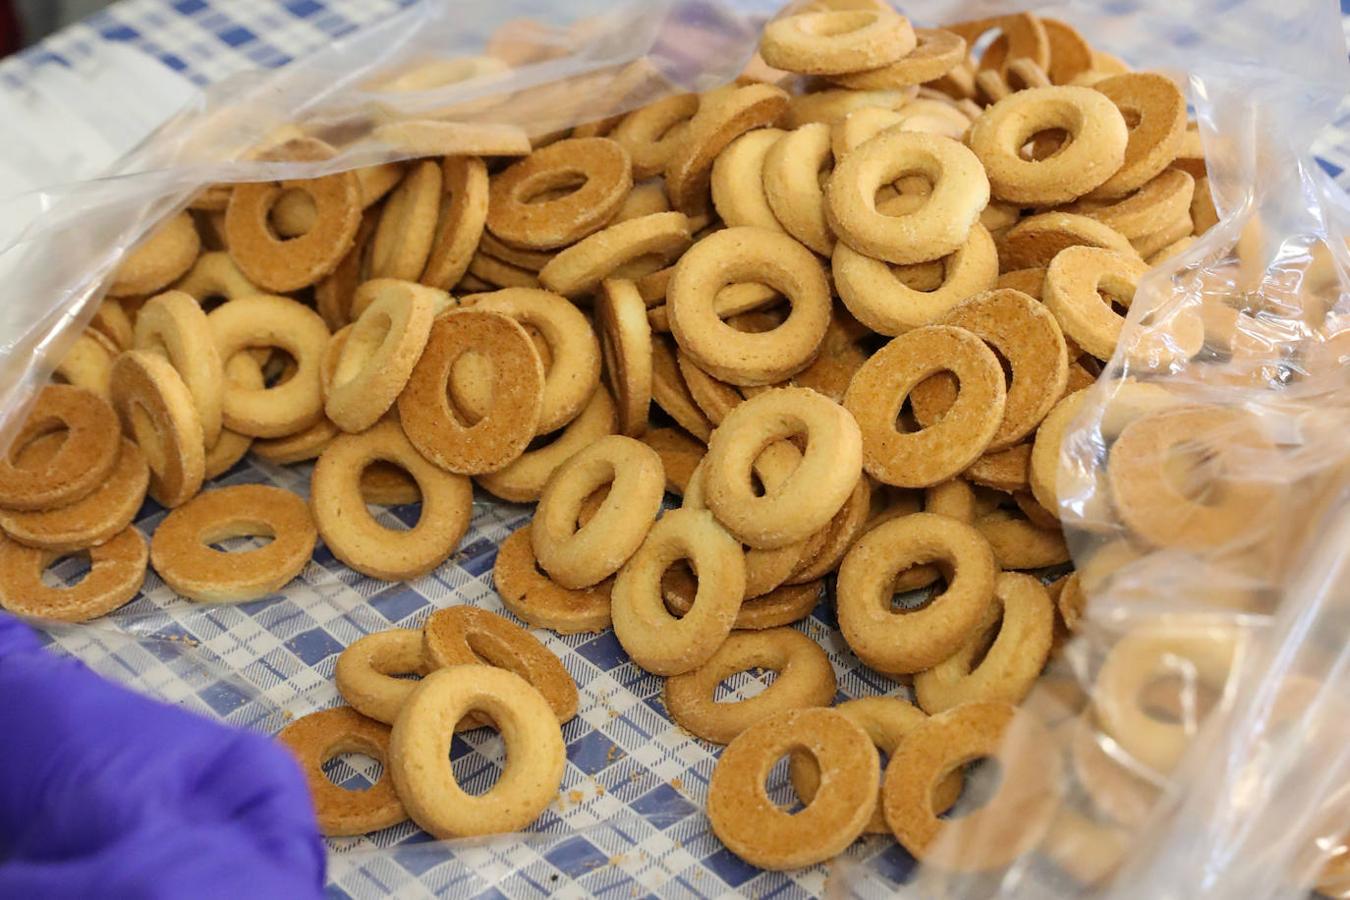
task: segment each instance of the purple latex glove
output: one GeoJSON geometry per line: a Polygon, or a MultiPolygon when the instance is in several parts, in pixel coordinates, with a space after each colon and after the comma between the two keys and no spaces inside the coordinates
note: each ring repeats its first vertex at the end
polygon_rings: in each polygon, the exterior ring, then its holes
{"type": "Polygon", "coordinates": [[[142,696],[102,679],[76,660],[45,652],[29,627],[0,612],[0,897],[237,898],[306,898],[322,896],[325,854],[302,773],[286,751],[265,737],[237,730],[142,696]]]}

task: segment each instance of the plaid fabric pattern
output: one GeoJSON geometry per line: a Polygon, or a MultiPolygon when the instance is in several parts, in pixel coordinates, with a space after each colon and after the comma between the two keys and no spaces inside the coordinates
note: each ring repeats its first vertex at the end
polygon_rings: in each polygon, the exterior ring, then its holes
{"type": "MultiPolygon", "coordinates": [[[[703,807],[718,748],[689,736],[671,724],[662,705],[661,681],[631,664],[612,633],[563,637],[536,631],[578,683],[581,712],[563,728],[569,760],[560,796],[527,834],[443,843],[407,824],[369,836],[331,840],[329,896],[543,897],[557,895],[700,897],[731,895],[790,898],[820,895],[839,878],[843,893],[881,894],[905,879],[914,861],[889,838],[867,838],[830,866],[789,873],[765,873],[738,860],[713,836],[703,807]]],[[[151,571],[138,599],[110,617],[87,626],[53,628],[47,636],[55,647],[79,657],[103,674],[209,716],[272,734],[294,718],[342,702],[332,683],[337,654],[365,634],[393,627],[417,627],[436,609],[465,602],[505,613],[491,582],[497,544],[528,520],[529,510],[478,495],[471,529],[457,553],[435,572],[410,584],[382,584],[354,574],[320,545],[311,564],[281,595],[235,607],[204,607],[175,597],[151,571]]],[[[0,87],[22,85],[36,67],[69,64],[105,40],[130,44],[201,86],[245,70],[280,66],[342,34],[390,15],[416,0],[126,0],[0,64],[0,87]]],[[[838,631],[825,598],[811,618],[798,626],[826,647],[837,673],[840,699],[899,691],[897,684],[857,664],[838,631]]],[[[470,792],[487,789],[505,759],[499,735],[484,729],[455,736],[451,748],[452,768],[470,792]]],[[[216,483],[269,482],[307,496],[311,466],[280,467],[247,459],[216,483]]],[[[1350,187],[1350,105],[1346,105],[1316,147],[1320,163],[1344,186],[1350,187]]],[[[334,780],[358,788],[379,777],[379,765],[338,760],[329,766],[334,780]]],[[[732,680],[728,697],[753,697],[770,678],[743,673],[732,680]]],[[[785,805],[793,800],[783,763],[769,777],[770,794],[785,805]]],[[[389,526],[416,522],[416,508],[391,508],[379,516],[389,526]]],[[[149,536],[165,513],[149,501],[136,524],[149,536]]],[[[736,0],[746,12],[771,13],[780,0],[736,0]]],[[[67,559],[53,570],[58,580],[78,577],[80,561],[67,559]]],[[[555,0],[508,0],[522,16],[555,0]]],[[[1129,14],[1129,2],[1103,4],[1104,14],[1129,14]]]]}

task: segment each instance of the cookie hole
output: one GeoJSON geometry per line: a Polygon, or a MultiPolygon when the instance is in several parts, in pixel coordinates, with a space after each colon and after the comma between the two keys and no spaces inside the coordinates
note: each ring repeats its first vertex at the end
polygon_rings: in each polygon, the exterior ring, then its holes
{"type": "Polygon", "coordinates": [[[267,220],[268,230],[274,238],[283,241],[302,236],[312,229],[318,213],[312,195],[296,187],[282,192],[269,210],[267,220]]]}
{"type": "Polygon", "coordinates": [[[891,271],[898,281],[911,290],[926,293],[938,290],[945,283],[947,276],[947,266],[945,258],[928,262],[902,266],[892,266],[891,271]]]}
{"type": "Polygon", "coordinates": [[[385,507],[419,503],[421,494],[415,480],[400,466],[384,461],[374,461],[362,472],[360,480],[360,490],[369,510],[373,504],[378,510],[385,507]]]}
{"type": "Polygon", "coordinates": [[[89,553],[86,549],[55,557],[42,571],[41,580],[46,587],[54,589],[72,588],[80,584],[91,571],[92,563],[89,553]]]}
{"type": "Polygon", "coordinates": [[[995,757],[980,757],[946,772],[936,783],[940,784],[952,771],[961,770],[963,777],[963,790],[955,804],[944,814],[943,818],[961,818],[977,811],[987,805],[997,794],[1002,781],[1002,767],[995,757]]]}
{"type": "Polygon", "coordinates": [[[270,356],[262,369],[265,387],[269,389],[279,387],[290,381],[298,371],[299,366],[296,358],[287,351],[279,347],[272,349],[270,356]]]}
{"type": "Polygon", "coordinates": [[[903,434],[916,432],[923,429],[915,414],[910,400],[906,398],[897,414],[895,421],[895,428],[897,432],[903,434]]]}
{"type": "Polygon", "coordinates": [[[574,170],[561,169],[551,171],[541,172],[521,183],[517,190],[517,199],[521,204],[535,204],[551,202],[565,198],[584,187],[588,180],[585,174],[574,170]]]}
{"type": "Polygon", "coordinates": [[[142,451],[152,472],[159,473],[166,471],[168,458],[163,440],[150,415],[141,403],[132,401],[128,411],[134,438],[142,451]]]}
{"type": "Polygon", "coordinates": [[[803,33],[823,37],[831,37],[851,33],[867,27],[875,22],[877,18],[876,13],[863,10],[848,10],[846,11],[832,11],[815,15],[804,16],[798,20],[798,27],[803,33]]]}
{"type": "Polygon", "coordinates": [[[200,536],[201,543],[213,550],[223,553],[245,553],[261,549],[272,543],[276,536],[272,526],[264,522],[241,519],[242,520],[221,522],[202,532],[200,536]]]}
{"type": "Polygon", "coordinates": [[[11,446],[6,458],[10,465],[19,469],[35,471],[46,467],[59,452],[69,437],[71,431],[63,425],[58,424],[49,430],[41,430],[22,442],[16,442],[11,446]]]}
{"type": "MultiPolygon", "coordinates": [[[[1172,671],[1151,680],[1140,690],[1139,703],[1140,710],[1151,718],[1164,723],[1181,725],[1192,731],[1208,715],[1218,701],[1218,693],[1211,687],[1195,678],[1193,673],[1181,671],[1172,671]]],[[[1189,665],[1182,661],[1182,666],[1189,665]]]]}
{"type": "Polygon", "coordinates": [[[377,520],[381,527],[393,532],[405,532],[410,531],[416,527],[420,519],[421,513],[421,503],[402,504],[393,509],[388,505],[375,503],[367,501],[366,508],[371,517],[377,520]]]}
{"type": "Polygon", "coordinates": [[[606,483],[595,490],[582,501],[578,510],[577,523],[578,530],[588,525],[601,508],[609,495],[613,483],[606,483]]]}
{"type": "Polygon", "coordinates": [[[697,579],[688,560],[677,560],[667,567],[660,580],[663,601],[668,612],[675,618],[682,618],[690,610],[697,587],[697,579]]]}
{"type": "Polygon", "coordinates": [[[792,787],[789,776],[790,754],[786,754],[775,762],[770,769],[765,782],[766,796],[780,809],[789,814],[799,813],[806,808],[792,787]]]}
{"type": "Polygon", "coordinates": [[[1030,136],[1023,144],[1020,149],[1019,154],[1024,161],[1045,161],[1057,155],[1068,147],[1069,141],[1069,133],[1063,129],[1053,128],[1037,132],[1030,136]]]}
{"type": "Polygon", "coordinates": [[[933,571],[926,574],[913,571],[919,566],[910,566],[895,575],[888,610],[894,614],[901,615],[922,611],[947,590],[950,576],[944,563],[933,566],[933,571]],[[936,579],[926,584],[917,583],[936,574],[936,579]]]}
{"type": "Polygon", "coordinates": [[[1212,506],[1222,502],[1224,494],[1224,484],[1221,471],[1222,465],[1220,457],[1213,449],[1196,442],[1182,442],[1169,447],[1163,463],[1164,473],[1171,488],[1191,502],[1199,505],[1212,506]]]}
{"type": "Polygon", "coordinates": [[[971,672],[981,665],[994,645],[1002,627],[1003,615],[1001,610],[994,623],[981,634],[976,648],[969,661],[968,666],[971,672]]]}
{"type": "Polygon", "coordinates": [[[323,763],[321,770],[327,779],[339,788],[355,792],[369,790],[383,776],[384,766],[378,759],[360,752],[344,752],[334,756],[323,763]]]}
{"type": "Polygon", "coordinates": [[[734,703],[750,699],[761,694],[771,686],[779,675],[777,671],[756,666],[727,676],[715,687],[713,694],[713,703],[734,703]]]}
{"type": "Polygon", "coordinates": [[[452,364],[447,387],[450,411],[462,427],[470,428],[478,424],[490,412],[495,388],[496,371],[491,358],[485,354],[470,350],[460,355],[452,364]]]}
{"type": "MultiPolygon", "coordinates": [[[[493,727],[478,727],[461,733],[452,741],[449,755],[451,768],[458,786],[466,793],[473,796],[480,796],[489,792],[496,784],[508,760],[507,748],[499,732],[493,727]]],[[[474,712],[471,721],[475,723],[490,723],[491,719],[480,712],[474,712]]]]}
{"type": "Polygon", "coordinates": [[[1119,108],[1126,125],[1129,130],[1134,130],[1141,124],[1142,118],[1142,111],[1136,107],[1124,106],[1119,108]]]}

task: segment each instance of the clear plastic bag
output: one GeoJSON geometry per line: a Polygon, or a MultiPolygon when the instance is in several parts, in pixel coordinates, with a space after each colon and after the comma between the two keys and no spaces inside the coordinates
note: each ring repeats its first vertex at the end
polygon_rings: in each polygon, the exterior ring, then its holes
{"type": "MultiPolygon", "coordinates": [[[[1350,662],[1345,569],[1350,528],[1347,304],[1350,204],[1312,160],[1309,146],[1344,94],[1348,64],[1335,7],[1317,0],[1267,4],[1211,0],[1074,0],[1047,10],[1134,65],[1188,78],[1220,224],[1145,280],[1134,300],[1116,358],[1084,397],[1068,428],[1055,484],[1088,608],[1079,634],[1024,707],[1042,723],[997,755],[1033,754],[1051,775],[1053,807],[1023,796],[1027,853],[989,873],[918,866],[889,839],[864,839],[829,868],[760,874],[721,849],[701,811],[715,754],[672,727],[661,711],[659,681],[626,664],[610,636],[547,637],[580,685],[583,713],[566,730],[570,762],[560,798],[530,834],[434,844],[410,826],[332,842],[331,880],[354,897],[412,890],[456,894],[623,890],[695,895],[789,891],[967,897],[1302,897],[1328,861],[1343,860],[1350,745],[1341,735],[1350,717],[1337,682],[1350,662]],[[1139,422],[1161,434],[1134,462],[1185,501],[1221,511],[1224,540],[1189,544],[1174,533],[1185,503],[1140,518],[1113,492],[1111,450],[1139,422]],[[1081,777],[1107,771],[1111,815],[1081,777]],[[1150,716],[1141,695],[1172,676],[1159,691],[1165,717],[1150,716]],[[1205,349],[1184,353],[1199,327],[1205,349]]],[[[712,0],[665,0],[621,6],[570,26],[543,22],[509,24],[515,3],[423,2],[278,73],[222,84],[98,181],[63,186],[15,200],[46,213],[0,254],[8,296],[0,311],[0,444],[22,420],[25,405],[92,314],[100,284],[148,228],[209,183],[313,175],[415,155],[378,128],[414,115],[515,125],[536,137],[632,108],[674,91],[703,90],[736,76],[754,49],[755,29],[712,0]],[[324,164],[265,163],[249,158],[296,122],[321,135],[340,151],[324,164]],[[427,63],[485,52],[516,65],[481,64],[474,79],[416,90],[396,89],[453,78],[457,70],[427,63]]],[[[440,572],[407,586],[378,587],[321,554],[283,597],[241,607],[208,607],[176,599],[150,574],[142,598],[93,626],[51,628],[51,640],[116,679],[244,726],[275,732],[288,719],[334,703],[333,652],[370,631],[414,623],[452,600],[501,608],[487,580],[497,542],[527,517],[525,508],[481,501],[461,551],[440,572]]],[[[849,655],[824,605],[806,627],[829,651],[847,696],[893,689],[849,655]]],[[[933,0],[906,9],[917,24],[932,25],[1035,5],[933,0]]],[[[468,733],[451,750],[461,777],[485,780],[502,755],[497,737],[468,733]]],[[[309,470],[249,462],[228,480],[269,480],[305,495],[309,470]]],[[[955,818],[945,837],[954,855],[981,838],[955,818]]],[[[374,772],[339,768],[336,776],[358,782],[374,772]]],[[[138,524],[149,531],[163,514],[151,507],[138,524]]],[[[773,775],[771,794],[788,790],[781,772],[773,775]]],[[[1349,875],[1327,891],[1350,892],[1349,875]]],[[[744,675],[735,691],[758,690],[744,675]]]]}

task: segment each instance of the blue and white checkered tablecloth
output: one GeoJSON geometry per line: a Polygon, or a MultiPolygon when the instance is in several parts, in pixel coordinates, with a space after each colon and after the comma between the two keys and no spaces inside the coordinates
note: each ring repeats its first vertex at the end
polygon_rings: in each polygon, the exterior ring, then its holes
{"type": "MultiPolygon", "coordinates": [[[[631,665],[612,633],[563,637],[537,631],[578,682],[580,713],[563,728],[569,762],[560,796],[529,834],[441,844],[407,823],[372,836],[331,840],[330,894],[335,897],[430,894],[468,897],[627,896],[699,897],[738,893],[762,897],[795,897],[822,894],[831,875],[861,860],[887,883],[901,882],[914,863],[892,840],[872,837],[853,846],[846,861],[791,873],[765,873],[738,860],[713,836],[703,808],[718,748],[688,736],[669,722],[661,698],[662,680],[631,665]]],[[[410,584],[386,585],[355,575],[320,545],[310,566],[279,596],[242,606],[204,607],[176,598],[151,571],[137,600],[100,623],[52,630],[52,640],[103,673],[148,692],[245,727],[275,732],[291,719],[341,702],[333,685],[334,664],[341,650],[366,634],[393,627],[418,627],[434,609],[465,602],[504,612],[491,583],[497,543],[528,520],[529,509],[478,497],[471,531],[454,557],[437,571],[410,584]]],[[[126,0],[0,65],[0,89],[23,86],[41,67],[70,65],[110,41],[133,46],[201,86],[244,70],[280,66],[355,28],[377,21],[414,0],[126,0]]],[[[897,691],[897,685],[859,665],[841,640],[828,602],[800,627],[826,647],[836,668],[840,699],[897,691]]],[[[497,733],[485,729],[456,735],[451,750],[453,770],[469,791],[485,789],[502,765],[503,749],[497,733]]],[[[311,466],[278,467],[250,457],[216,483],[271,482],[307,497],[311,466]]],[[[1350,187],[1350,112],[1329,127],[1317,150],[1324,169],[1350,187]]],[[[338,782],[359,788],[378,776],[377,767],[337,761],[330,772],[338,782]]],[[[726,698],[757,694],[770,676],[738,675],[726,698]]],[[[787,803],[792,798],[782,763],[770,777],[771,794],[787,803]]],[[[165,512],[148,500],[137,526],[149,536],[165,512]]],[[[386,525],[415,523],[417,508],[393,508],[380,514],[386,525]]],[[[508,0],[519,15],[552,7],[558,0],[508,0]]],[[[741,9],[769,13],[780,0],[740,0],[741,9]]],[[[81,563],[69,559],[56,566],[56,578],[73,579],[81,563]]],[[[602,0],[575,0],[578,7],[603,6],[602,0]]]]}

